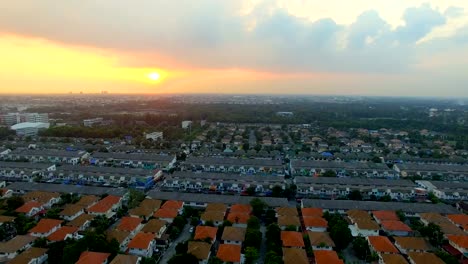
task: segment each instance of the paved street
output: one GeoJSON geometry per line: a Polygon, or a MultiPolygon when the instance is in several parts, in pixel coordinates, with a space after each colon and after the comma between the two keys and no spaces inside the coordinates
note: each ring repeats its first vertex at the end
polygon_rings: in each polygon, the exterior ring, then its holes
{"type": "Polygon", "coordinates": [[[184,228],[182,232],[178,238],[172,242],[172,243],[168,248],[163,254],[163,256],[159,262],[160,263],[168,263],[169,259],[173,257],[175,254],[176,253],[175,248],[178,243],[185,241],[189,239],[191,235],[190,231],[189,233],[190,226],[188,223],[184,228]]]}
{"type": "Polygon", "coordinates": [[[266,246],[266,236],[265,238],[266,232],[266,228],[264,224],[262,224],[260,228],[260,230],[262,233],[262,241],[259,253],[259,257],[257,261],[258,264],[263,264],[264,262],[267,251],[266,246]]]}

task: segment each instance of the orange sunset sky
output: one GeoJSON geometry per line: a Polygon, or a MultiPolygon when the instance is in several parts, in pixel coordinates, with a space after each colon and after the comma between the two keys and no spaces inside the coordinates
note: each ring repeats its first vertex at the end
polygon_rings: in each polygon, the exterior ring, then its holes
{"type": "Polygon", "coordinates": [[[3,1],[0,6],[0,94],[55,93],[98,93],[103,90],[114,93],[254,93],[295,94],[356,94],[381,95],[468,96],[468,1],[446,0],[423,1],[417,0],[358,0],[354,1],[280,0],[188,0],[172,1],[158,0],[126,1],[40,1],[26,0],[22,1],[3,1]]]}

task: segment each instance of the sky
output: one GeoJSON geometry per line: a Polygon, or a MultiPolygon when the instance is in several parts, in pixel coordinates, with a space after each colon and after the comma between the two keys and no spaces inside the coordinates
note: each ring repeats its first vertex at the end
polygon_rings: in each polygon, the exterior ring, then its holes
{"type": "Polygon", "coordinates": [[[71,0],[67,1],[45,0],[24,0],[20,1],[0,1],[0,94],[93,93],[100,92],[158,94],[162,93],[305,94],[414,96],[468,97],[468,1],[464,0],[196,0],[71,0]],[[156,81],[147,76],[158,76],[156,81]]]}

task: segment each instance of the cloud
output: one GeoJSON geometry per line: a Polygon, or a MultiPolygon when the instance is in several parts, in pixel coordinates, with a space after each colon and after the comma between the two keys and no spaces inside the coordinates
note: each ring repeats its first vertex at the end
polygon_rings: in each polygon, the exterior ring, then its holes
{"type": "MultiPolygon", "coordinates": [[[[420,59],[417,50],[415,43],[426,36],[435,28],[446,23],[447,17],[454,17],[461,12],[456,8],[447,9],[444,14],[427,4],[407,8],[402,17],[404,25],[394,28],[372,8],[363,12],[349,25],[339,24],[332,18],[322,18],[319,13],[316,19],[295,16],[277,1],[273,0],[262,1],[245,14],[240,11],[246,6],[243,0],[201,0],[197,1],[141,0],[136,3],[120,0],[110,2],[86,0],[80,1],[26,0],[22,1],[5,1],[1,4],[0,31],[29,36],[39,37],[63,43],[96,47],[121,51],[128,53],[161,54],[196,68],[249,68],[262,71],[305,72],[317,71],[334,72],[393,73],[406,71],[420,59]]],[[[150,56],[135,60],[142,66],[164,66],[150,56]]]]}
{"type": "Polygon", "coordinates": [[[448,7],[444,13],[444,16],[447,17],[456,18],[462,16],[464,12],[464,8],[461,7],[451,6],[449,8],[448,7]]]}

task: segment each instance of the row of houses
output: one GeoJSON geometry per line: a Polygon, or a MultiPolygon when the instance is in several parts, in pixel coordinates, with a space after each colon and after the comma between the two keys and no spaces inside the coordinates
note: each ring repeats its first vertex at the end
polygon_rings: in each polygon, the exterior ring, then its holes
{"type": "Polygon", "coordinates": [[[389,168],[386,164],[370,162],[351,162],[329,161],[305,160],[291,160],[291,173],[295,176],[314,176],[322,174],[329,170],[335,172],[338,177],[358,177],[381,178],[399,178],[399,174],[395,171],[389,168]]]}

